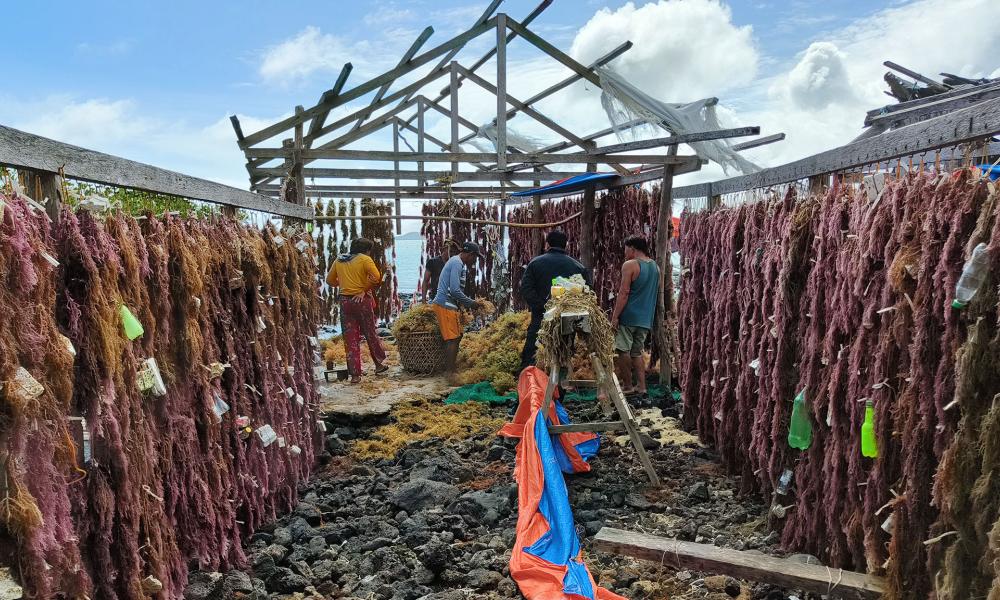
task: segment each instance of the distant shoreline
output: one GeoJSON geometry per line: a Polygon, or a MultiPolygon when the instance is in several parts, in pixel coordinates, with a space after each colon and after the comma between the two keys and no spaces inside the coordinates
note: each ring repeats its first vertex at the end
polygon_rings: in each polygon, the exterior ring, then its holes
{"type": "Polygon", "coordinates": [[[394,239],[398,241],[402,241],[423,240],[423,236],[418,232],[409,232],[394,237],[394,239]]]}

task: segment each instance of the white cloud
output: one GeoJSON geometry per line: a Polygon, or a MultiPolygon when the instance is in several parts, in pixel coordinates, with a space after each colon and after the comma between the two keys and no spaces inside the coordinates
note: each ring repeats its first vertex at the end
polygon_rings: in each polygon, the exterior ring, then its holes
{"type": "Polygon", "coordinates": [[[831,42],[815,42],[809,46],[802,58],[787,75],[785,90],[789,101],[799,109],[822,109],[834,103],[845,104],[852,104],[857,101],[845,62],[845,55],[831,42]]]}
{"type": "Polygon", "coordinates": [[[416,14],[413,10],[401,8],[393,2],[389,4],[381,4],[374,10],[363,17],[363,21],[366,25],[374,27],[383,27],[389,24],[395,24],[408,22],[416,18],[416,14]]]}
{"type": "Polygon", "coordinates": [[[571,54],[583,63],[588,63],[612,50],[626,40],[633,41],[633,47],[613,63],[616,70],[642,89],[657,98],[669,101],[691,101],[699,98],[720,94],[752,81],[756,73],[758,54],[753,42],[751,26],[734,26],[731,9],[715,0],[660,0],[638,7],[630,1],[617,10],[601,9],[581,28],[572,44],[571,54]]]}
{"type": "Polygon", "coordinates": [[[264,51],[258,74],[267,82],[287,83],[304,79],[316,73],[338,72],[345,63],[351,62],[357,69],[360,65],[358,59],[367,55],[368,43],[353,43],[337,35],[323,33],[318,27],[308,26],[299,33],[291,38],[271,47],[264,51]]]}

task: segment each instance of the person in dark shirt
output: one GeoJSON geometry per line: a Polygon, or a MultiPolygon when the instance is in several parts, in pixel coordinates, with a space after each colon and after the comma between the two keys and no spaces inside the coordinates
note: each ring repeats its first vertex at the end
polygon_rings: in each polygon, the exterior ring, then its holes
{"type": "Polygon", "coordinates": [[[586,267],[566,253],[568,238],[565,232],[557,229],[548,233],[545,242],[546,252],[532,259],[527,266],[521,279],[520,290],[521,297],[531,312],[531,318],[524,347],[521,356],[521,369],[533,364],[535,359],[537,335],[541,325],[545,306],[550,296],[552,280],[557,277],[570,277],[578,274],[583,276],[588,286],[592,286],[591,274],[586,267]]]}
{"type": "Polygon", "coordinates": [[[446,263],[450,257],[460,251],[459,243],[452,239],[445,240],[442,255],[428,259],[425,267],[425,271],[421,287],[421,298],[425,303],[429,297],[432,301],[435,296],[438,288],[440,275],[446,263]]]}

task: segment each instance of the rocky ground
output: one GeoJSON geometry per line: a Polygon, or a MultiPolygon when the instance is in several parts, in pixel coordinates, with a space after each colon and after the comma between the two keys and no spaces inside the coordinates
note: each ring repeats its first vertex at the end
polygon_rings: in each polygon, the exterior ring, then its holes
{"type": "MultiPolygon", "coordinates": [[[[439,600],[521,598],[509,574],[508,562],[515,535],[517,488],[512,478],[514,443],[488,433],[462,439],[428,439],[406,446],[393,460],[359,461],[350,456],[353,442],[371,435],[378,423],[342,416],[330,426],[324,467],[301,493],[302,500],[293,513],[254,534],[247,552],[253,565],[247,572],[193,573],[186,597],[195,600],[222,598],[344,598],[394,600],[439,600]]],[[[745,550],[776,552],[777,535],[766,530],[764,502],[734,494],[738,483],[721,472],[709,451],[662,414],[676,414],[672,408],[644,410],[641,415],[651,456],[664,483],[660,489],[647,489],[647,482],[631,448],[605,436],[590,473],[568,477],[570,497],[587,564],[599,584],[629,598],[722,599],[728,598],[782,600],[796,597],[782,591],[721,576],[709,576],[598,552],[588,542],[603,525],[745,550]]],[[[602,421],[594,404],[581,403],[566,406],[575,421],[602,421]]],[[[489,409],[498,417],[506,417],[505,407],[489,409]]],[[[453,408],[438,404],[433,410],[447,411],[453,408]]]]}

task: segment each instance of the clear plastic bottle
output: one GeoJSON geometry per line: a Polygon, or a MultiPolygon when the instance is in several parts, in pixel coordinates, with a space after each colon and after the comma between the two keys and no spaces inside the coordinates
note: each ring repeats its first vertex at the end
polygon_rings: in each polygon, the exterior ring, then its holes
{"type": "Polygon", "coordinates": [[[986,243],[980,243],[975,247],[969,260],[965,263],[962,273],[956,285],[955,298],[952,304],[953,308],[960,309],[965,307],[975,295],[983,283],[987,275],[989,267],[989,260],[986,250],[986,243]]]}

